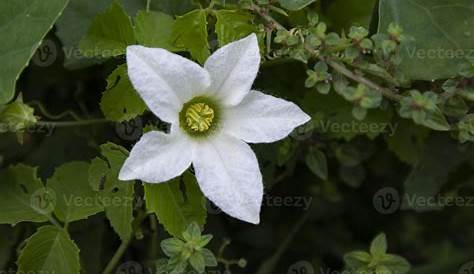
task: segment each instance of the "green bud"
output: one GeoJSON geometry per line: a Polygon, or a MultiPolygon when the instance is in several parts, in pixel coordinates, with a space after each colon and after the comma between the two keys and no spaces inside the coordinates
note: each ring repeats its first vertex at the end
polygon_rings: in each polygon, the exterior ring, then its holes
{"type": "Polygon", "coordinates": [[[461,143],[470,142],[474,142],[474,114],[470,114],[463,118],[457,125],[457,129],[459,130],[458,137],[461,143]]]}
{"type": "Polygon", "coordinates": [[[384,40],[382,43],[381,48],[384,55],[387,56],[394,52],[396,50],[397,46],[396,42],[395,42],[391,40],[384,40]]]}
{"type": "Polygon", "coordinates": [[[352,111],[352,116],[358,120],[364,120],[367,115],[367,109],[363,108],[364,107],[355,106],[352,111]]]}
{"type": "Polygon", "coordinates": [[[468,63],[464,63],[460,65],[459,71],[459,75],[466,78],[474,78],[474,64],[468,63]]]}
{"type": "Polygon", "coordinates": [[[393,23],[391,23],[388,28],[388,32],[390,36],[396,39],[396,41],[400,41],[403,39],[402,32],[403,34],[403,30],[401,26],[397,24],[393,23]]]}
{"type": "Polygon", "coordinates": [[[326,36],[325,41],[328,46],[337,46],[341,44],[343,42],[339,35],[339,34],[332,32],[326,36]]]}
{"type": "Polygon", "coordinates": [[[27,105],[23,103],[21,95],[16,101],[4,106],[0,115],[0,133],[9,132],[21,132],[28,127],[35,125],[37,123],[37,119],[34,115],[34,109],[27,105]]]}
{"type": "Polygon", "coordinates": [[[312,27],[316,26],[318,24],[319,20],[319,15],[315,12],[311,10],[309,10],[307,14],[307,18],[309,26],[312,27]]]}
{"type": "Polygon", "coordinates": [[[247,266],[247,262],[246,260],[242,258],[242,260],[241,258],[238,262],[238,266],[242,268],[245,268],[247,266]]]}
{"type": "Polygon", "coordinates": [[[324,39],[326,36],[327,27],[325,23],[322,22],[317,25],[317,26],[314,30],[314,34],[318,37],[322,39],[324,39]]]}
{"type": "Polygon", "coordinates": [[[372,50],[374,45],[373,44],[372,40],[368,39],[369,38],[365,38],[360,41],[359,46],[364,50],[372,50]]]}
{"type": "Polygon", "coordinates": [[[324,94],[328,94],[331,88],[331,84],[330,83],[322,82],[323,83],[318,83],[316,86],[317,89],[319,93],[324,94]]]}
{"type": "Polygon", "coordinates": [[[369,33],[368,30],[363,27],[360,27],[352,26],[348,35],[349,37],[350,38],[354,40],[359,41],[368,36],[369,33]]]}

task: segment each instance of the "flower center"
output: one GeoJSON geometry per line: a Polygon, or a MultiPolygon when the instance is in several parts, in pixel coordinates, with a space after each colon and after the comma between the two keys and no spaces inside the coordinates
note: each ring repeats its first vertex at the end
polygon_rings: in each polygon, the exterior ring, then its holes
{"type": "Polygon", "coordinates": [[[199,103],[194,103],[189,106],[186,110],[185,114],[185,118],[187,126],[192,130],[196,132],[200,132],[200,133],[208,131],[210,129],[215,116],[214,110],[208,105],[206,103],[198,102],[199,103]]]}

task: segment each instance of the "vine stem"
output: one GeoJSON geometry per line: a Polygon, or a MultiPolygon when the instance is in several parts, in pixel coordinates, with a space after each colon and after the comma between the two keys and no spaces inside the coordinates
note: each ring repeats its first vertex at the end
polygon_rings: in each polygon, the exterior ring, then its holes
{"type": "Polygon", "coordinates": [[[359,83],[363,84],[372,89],[375,90],[380,93],[384,96],[391,100],[399,102],[404,98],[400,95],[387,88],[385,88],[379,85],[360,75],[356,74],[350,70],[345,67],[344,65],[337,62],[331,61],[326,61],[328,65],[340,73],[353,80],[359,83]]]}
{"type": "Polygon", "coordinates": [[[119,247],[112,258],[107,265],[102,274],[110,274],[116,266],[124,254],[128,247],[130,242],[130,239],[123,241],[119,247]]]}
{"type": "Polygon", "coordinates": [[[259,271],[256,273],[260,274],[264,274],[273,273],[273,271],[276,267],[280,259],[285,252],[293,241],[296,236],[308,219],[311,213],[311,208],[303,214],[295,224],[290,231],[287,236],[277,249],[275,253],[261,265],[259,271]]]}
{"type": "Polygon", "coordinates": [[[63,226],[50,214],[48,214],[47,217],[51,224],[52,224],[59,228],[63,229],[63,226]]]}
{"type": "MultiPolygon", "coordinates": [[[[344,65],[337,62],[331,60],[327,60],[321,56],[320,56],[318,52],[306,44],[305,48],[313,57],[317,58],[322,61],[326,62],[331,68],[340,73],[344,75],[348,78],[356,82],[360,83],[369,87],[370,88],[375,90],[380,93],[387,98],[399,102],[404,97],[392,91],[391,89],[385,88],[370,80],[366,78],[361,75],[355,73],[350,70],[344,65]]],[[[250,9],[256,13],[271,25],[273,29],[288,31],[286,28],[275,19],[265,10],[261,7],[255,4],[251,4],[250,9]]]]}
{"type": "Polygon", "coordinates": [[[151,0],[147,0],[146,5],[146,12],[149,13],[150,12],[151,0]]]}
{"type": "Polygon", "coordinates": [[[98,124],[106,123],[111,122],[105,119],[91,119],[89,120],[69,121],[39,121],[35,124],[38,126],[42,126],[61,127],[65,127],[84,126],[98,124]]]}

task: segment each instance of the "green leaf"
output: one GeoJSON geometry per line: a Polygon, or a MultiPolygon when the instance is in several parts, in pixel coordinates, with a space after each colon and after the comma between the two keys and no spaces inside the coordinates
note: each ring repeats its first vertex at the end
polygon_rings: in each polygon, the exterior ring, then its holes
{"type": "Polygon", "coordinates": [[[146,109],[146,105],[133,87],[129,79],[127,72],[127,64],[122,64],[115,69],[107,78],[107,86],[102,98],[100,105],[102,111],[107,119],[118,122],[128,121],[144,113],[146,109]]]}
{"type": "Polygon", "coordinates": [[[188,242],[195,242],[201,239],[201,229],[197,223],[193,222],[187,226],[186,230],[182,233],[182,237],[188,242]]]}
{"type": "Polygon", "coordinates": [[[174,238],[170,238],[162,241],[160,245],[163,251],[168,257],[172,257],[182,252],[183,249],[185,245],[184,242],[178,239],[174,238]]]}
{"type": "Polygon", "coordinates": [[[0,56],[2,56],[2,65],[0,68],[0,105],[5,104],[13,98],[15,91],[16,82],[22,72],[37,49],[40,45],[43,38],[51,28],[67,4],[68,0],[53,0],[49,1],[39,0],[2,0],[0,3],[0,24],[2,27],[0,33],[0,39],[2,43],[0,50],[0,56]]]}
{"type": "Polygon", "coordinates": [[[135,43],[136,41],[131,20],[123,8],[117,1],[113,1],[112,5],[104,12],[95,17],[87,34],[80,42],[79,47],[83,55],[87,57],[111,57],[125,54],[127,46],[135,43]]]}
{"type": "Polygon", "coordinates": [[[139,44],[149,47],[162,48],[167,49],[171,51],[175,50],[172,41],[172,29],[174,21],[173,17],[164,13],[160,12],[151,11],[147,12],[142,10],[140,10],[137,14],[135,21],[135,35],[139,44]]]}
{"type": "Polygon", "coordinates": [[[286,8],[286,9],[294,11],[299,10],[304,8],[312,3],[316,2],[316,0],[279,0],[280,3],[282,7],[286,8]]]}
{"type": "Polygon", "coordinates": [[[375,274],[388,274],[393,273],[390,269],[383,265],[379,265],[376,267],[375,274]]]}
{"type": "Polygon", "coordinates": [[[335,30],[340,30],[344,29],[349,30],[353,26],[362,26],[368,29],[371,19],[376,0],[332,0],[327,10],[327,15],[331,20],[331,28],[335,30]]]}
{"type": "Polygon", "coordinates": [[[406,43],[402,52],[402,62],[401,67],[403,72],[412,79],[419,80],[446,79],[457,75],[459,65],[462,61],[472,57],[469,50],[474,42],[474,35],[472,28],[474,13],[474,2],[470,0],[380,0],[379,21],[379,33],[385,33],[390,23],[395,22],[403,28],[405,35],[415,39],[406,43]]]}
{"type": "Polygon", "coordinates": [[[436,108],[431,111],[426,112],[426,116],[422,124],[432,129],[440,131],[447,131],[451,129],[451,127],[443,113],[437,106],[436,108]]]}
{"type": "Polygon", "coordinates": [[[79,42],[86,34],[91,25],[93,20],[98,13],[104,11],[111,2],[110,0],[106,1],[86,0],[70,0],[68,5],[56,23],[57,32],[56,33],[62,43],[65,55],[64,66],[73,69],[95,64],[101,61],[97,59],[89,59],[80,54],[79,47],[79,42]]]}
{"type": "Polygon", "coordinates": [[[205,262],[204,256],[200,253],[198,252],[194,252],[189,259],[189,262],[192,267],[199,273],[203,273],[205,270],[206,265],[205,262]]]}
{"type": "Polygon", "coordinates": [[[253,15],[247,12],[236,10],[218,10],[215,12],[216,20],[215,31],[217,35],[220,47],[221,47],[229,43],[243,38],[256,31],[256,27],[253,23],[253,15]]]}
{"type": "Polygon", "coordinates": [[[371,261],[372,260],[372,256],[368,253],[364,251],[353,251],[344,255],[344,261],[346,265],[349,269],[357,269],[361,267],[367,266],[371,261]]]}
{"type": "Polygon", "coordinates": [[[370,251],[371,255],[375,257],[381,257],[381,256],[386,254],[387,252],[387,241],[386,236],[383,232],[382,234],[380,234],[371,242],[370,251]]]}
{"type": "Polygon", "coordinates": [[[56,206],[54,211],[56,216],[62,221],[67,223],[83,219],[103,211],[103,207],[96,192],[94,192],[89,184],[88,175],[89,165],[84,162],[69,162],[57,168],[54,174],[47,182],[47,187],[52,189],[56,196],[56,206]]]}
{"type": "Polygon", "coordinates": [[[155,184],[144,184],[145,190],[145,196],[147,209],[151,212],[155,213],[160,222],[171,235],[180,238],[183,231],[193,222],[195,222],[200,225],[204,225],[206,218],[205,198],[201,192],[194,176],[187,172],[182,176],[165,183],[155,184]],[[185,188],[185,193],[182,193],[180,186],[182,180],[185,188]]]}
{"type": "Polygon", "coordinates": [[[153,7],[162,11],[170,15],[181,15],[191,11],[192,10],[199,7],[196,3],[196,1],[190,0],[160,0],[158,1],[151,1],[152,7],[153,7]]]}
{"type": "Polygon", "coordinates": [[[31,237],[26,241],[26,245],[21,252],[17,263],[18,265],[18,273],[63,273],[74,274],[80,272],[80,267],[79,250],[75,243],[70,238],[65,230],[52,226],[43,226],[31,237]]]}
{"type": "Polygon", "coordinates": [[[399,113],[401,117],[411,119],[417,124],[425,126],[435,130],[442,131],[447,131],[451,128],[444,115],[437,105],[438,99],[438,95],[430,91],[422,93],[417,90],[411,90],[408,97],[405,97],[401,100],[400,105],[399,113]]]}
{"type": "Polygon", "coordinates": [[[218,265],[218,264],[217,260],[215,256],[212,252],[211,250],[204,248],[199,252],[203,255],[205,261],[205,265],[210,267],[214,267],[218,265]]]}
{"type": "Polygon", "coordinates": [[[118,175],[123,164],[129,154],[127,150],[120,146],[112,143],[108,143],[101,146],[101,153],[105,159],[99,158],[95,158],[92,162],[89,169],[89,180],[94,190],[98,191],[105,209],[106,216],[110,222],[114,230],[120,237],[122,241],[126,241],[132,236],[133,228],[132,229],[133,215],[134,187],[133,182],[123,182],[118,179],[118,175]]]}
{"type": "Polygon", "coordinates": [[[401,274],[403,274],[408,273],[411,267],[410,263],[404,258],[400,256],[391,254],[385,254],[380,262],[380,264],[381,264],[386,267],[392,271],[392,273],[401,274]]]}
{"type": "Polygon", "coordinates": [[[174,41],[174,45],[181,50],[188,51],[191,53],[192,57],[203,64],[210,54],[210,47],[208,42],[207,21],[207,14],[205,10],[200,9],[189,12],[182,16],[177,16],[172,32],[172,40],[174,41]]]}
{"type": "MultiPolygon", "coordinates": [[[[98,58],[86,58],[80,53],[79,46],[80,41],[87,33],[94,19],[97,14],[104,11],[109,6],[110,6],[113,0],[103,0],[99,1],[95,0],[70,0],[68,5],[56,23],[57,32],[56,33],[60,39],[65,53],[64,66],[69,69],[77,69],[100,63],[104,61],[104,59],[98,58]]],[[[144,9],[146,6],[146,0],[123,0],[124,8],[130,16],[134,16],[137,12],[138,9],[144,9]]],[[[158,1],[152,1],[152,6],[155,6],[153,4],[158,1]]],[[[153,36],[152,32],[149,36],[153,36]]]]}
{"type": "Polygon", "coordinates": [[[458,136],[459,139],[461,143],[464,143],[468,141],[473,142],[474,142],[474,114],[468,114],[470,115],[466,115],[458,124],[457,127],[459,131],[458,136]]]}
{"type": "Polygon", "coordinates": [[[306,157],[306,164],[311,171],[317,176],[324,180],[328,180],[328,171],[327,160],[325,154],[321,151],[317,149],[313,148],[311,148],[306,157]]]}
{"type": "Polygon", "coordinates": [[[32,167],[26,166],[21,164],[4,170],[0,173],[0,207],[2,211],[0,214],[0,224],[10,224],[14,225],[20,222],[26,221],[35,222],[44,222],[48,220],[43,209],[49,208],[51,200],[48,197],[46,189],[41,181],[37,176],[37,169],[32,167]]]}

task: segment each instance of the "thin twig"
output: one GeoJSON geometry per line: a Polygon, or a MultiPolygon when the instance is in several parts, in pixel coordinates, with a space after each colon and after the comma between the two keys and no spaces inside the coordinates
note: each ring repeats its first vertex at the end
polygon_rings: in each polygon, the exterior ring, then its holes
{"type": "Polygon", "coordinates": [[[90,120],[70,121],[38,121],[35,125],[39,126],[58,127],[68,127],[81,126],[85,126],[97,124],[101,124],[111,122],[105,119],[92,119],[90,120]]]}
{"type": "MultiPolygon", "coordinates": [[[[305,48],[312,56],[324,61],[333,69],[338,72],[342,74],[356,82],[363,84],[374,90],[381,93],[381,94],[389,99],[399,102],[403,97],[390,89],[385,88],[366,78],[360,75],[356,74],[343,65],[337,62],[329,60],[326,60],[322,57],[312,48],[306,45],[305,48]]],[[[250,8],[250,9],[255,12],[266,21],[273,27],[278,30],[289,31],[275,19],[265,10],[261,7],[253,3],[250,8]]]]}
{"type": "Polygon", "coordinates": [[[105,274],[110,274],[116,266],[124,254],[128,247],[130,242],[130,239],[123,241],[112,258],[107,265],[105,269],[102,273],[105,274]]]}

